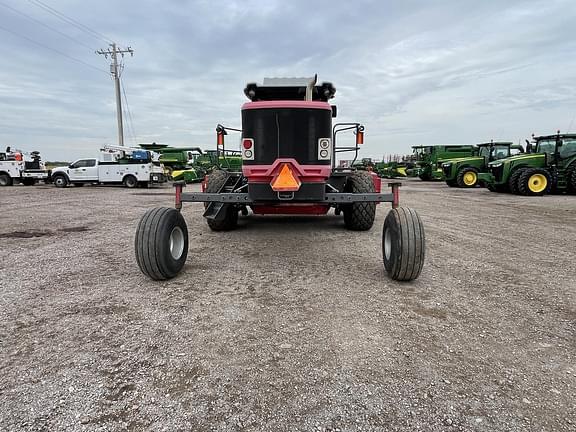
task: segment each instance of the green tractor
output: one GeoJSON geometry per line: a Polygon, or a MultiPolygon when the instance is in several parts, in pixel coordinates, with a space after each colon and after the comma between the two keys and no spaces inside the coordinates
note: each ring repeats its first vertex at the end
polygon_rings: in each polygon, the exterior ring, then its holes
{"type": "Polygon", "coordinates": [[[194,160],[194,166],[200,168],[204,169],[207,173],[211,172],[213,168],[218,167],[225,170],[237,172],[242,170],[242,159],[240,151],[232,150],[221,150],[208,150],[194,160]]]}
{"type": "Polygon", "coordinates": [[[204,177],[207,171],[195,165],[195,160],[203,155],[203,151],[198,147],[171,147],[165,144],[151,143],[153,144],[140,144],[140,147],[160,154],[159,162],[163,163],[173,180],[182,181],[189,183],[201,181],[204,177]]]}
{"type": "Polygon", "coordinates": [[[447,185],[451,187],[469,188],[476,187],[480,182],[480,175],[487,172],[489,163],[493,161],[503,159],[519,153],[524,153],[524,149],[521,145],[508,142],[491,142],[477,145],[476,155],[467,157],[447,160],[441,163],[444,178],[447,185]]]}
{"type": "Polygon", "coordinates": [[[463,157],[474,156],[475,152],[475,145],[436,145],[432,146],[413,146],[413,155],[412,160],[416,166],[406,170],[406,175],[412,177],[419,177],[422,181],[437,180],[443,179],[443,173],[439,163],[451,159],[463,157]]]}
{"type": "Polygon", "coordinates": [[[515,194],[531,196],[541,196],[551,192],[576,192],[576,134],[562,134],[558,133],[554,135],[533,137],[533,143],[528,142],[527,154],[514,156],[504,159],[493,161],[488,164],[489,172],[479,177],[485,182],[489,190],[496,192],[503,192],[508,191],[515,194]]]}
{"type": "Polygon", "coordinates": [[[409,156],[393,155],[389,155],[387,160],[384,157],[382,161],[375,164],[374,170],[379,177],[391,179],[401,177],[407,177],[406,170],[414,167],[414,163],[410,161],[411,157],[409,156]]]}

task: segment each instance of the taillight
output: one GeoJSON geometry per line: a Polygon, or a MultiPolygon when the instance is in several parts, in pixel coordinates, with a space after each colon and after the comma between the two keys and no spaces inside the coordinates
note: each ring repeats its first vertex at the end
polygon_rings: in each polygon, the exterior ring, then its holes
{"type": "Polygon", "coordinates": [[[321,160],[330,160],[331,158],[332,151],[331,144],[331,139],[329,138],[320,138],[318,141],[318,159],[321,160]]]}
{"type": "Polygon", "coordinates": [[[243,138],[242,141],[242,158],[245,160],[254,160],[254,140],[251,138],[243,138]]]}

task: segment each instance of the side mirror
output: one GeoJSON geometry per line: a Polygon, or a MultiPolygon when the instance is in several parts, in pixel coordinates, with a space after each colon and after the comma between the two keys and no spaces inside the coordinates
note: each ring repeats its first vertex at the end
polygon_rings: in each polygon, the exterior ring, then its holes
{"type": "Polygon", "coordinates": [[[337,116],[337,106],[335,105],[331,105],[332,114],[332,118],[336,118],[337,116]]]}

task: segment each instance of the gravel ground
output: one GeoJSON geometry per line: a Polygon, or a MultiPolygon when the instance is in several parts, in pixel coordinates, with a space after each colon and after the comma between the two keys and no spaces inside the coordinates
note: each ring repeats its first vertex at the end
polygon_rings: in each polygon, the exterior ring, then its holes
{"type": "Polygon", "coordinates": [[[427,230],[427,261],[420,279],[412,283],[396,283],[386,278],[381,261],[381,228],[389,205],[379,205],[375,228],[368,232],[347,232],[341,218],[245,217],[236,232],[212,233],[203,220],[201,204],[185,204],[184,213],[191,236],[188,262],[182,275],[163,284],[147,280],[136,267],[132,239],[138,220],[148,207],[172,204],[171,187],[131,190],[110,187],[56,188],[48,186],[2,188],[0,194],[0,431],[38,430],[259,431],[576,431],[576,196],[522,197],[494,194],[484,190],[456,190],[440,184],[406,181],[401,191],[402,202],[419,210],[427,230]]]}

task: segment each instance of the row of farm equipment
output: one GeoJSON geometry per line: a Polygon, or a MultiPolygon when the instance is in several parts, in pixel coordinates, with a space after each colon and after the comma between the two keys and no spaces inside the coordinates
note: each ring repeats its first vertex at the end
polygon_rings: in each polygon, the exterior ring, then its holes
{"type": "Polygon", "coordinates": [[[526,140],[526,147],[510,142],[492,142],[473,145],[452,145],[414,146],[412,155],[400,157],[394,157],[385,162],[374,162],[366,158],[360,163],[364,168],[376,172],[380,177],[387,178],[417,177],[424,181],[441,180],[451,187],[472,188],[479,186],[485,187],[494,192],[508,192],[527,196],[536,195],[544,195],[548,193],[576,192],[576,134],[562,134],[558,131],[555,135],[533,136],[531,140],[526,140]]]}
{"type": "Polygon", "coordinates": [[[202,181],[214,168],[219,167],[235,170],[241,169],[242,161],[239,151],[228,150],[224,151],[214,150],[204,151],[197,147],[172,147],[162,144],[153,143],[132,147],[105,145],[100,148],[100,156],[96,158],[81,158],[69,164],[48,169],[39,152],[35,151],[28,153],[21,150],[8,148],[0,154],[0,186],[10,186],[14,184],[33,185],[40,181],[53,184],[57,187],[80,186],[87,184],[121,184],[129,188],[157,183],[162,183],[170,180],[190,183],[202,181]]]}

